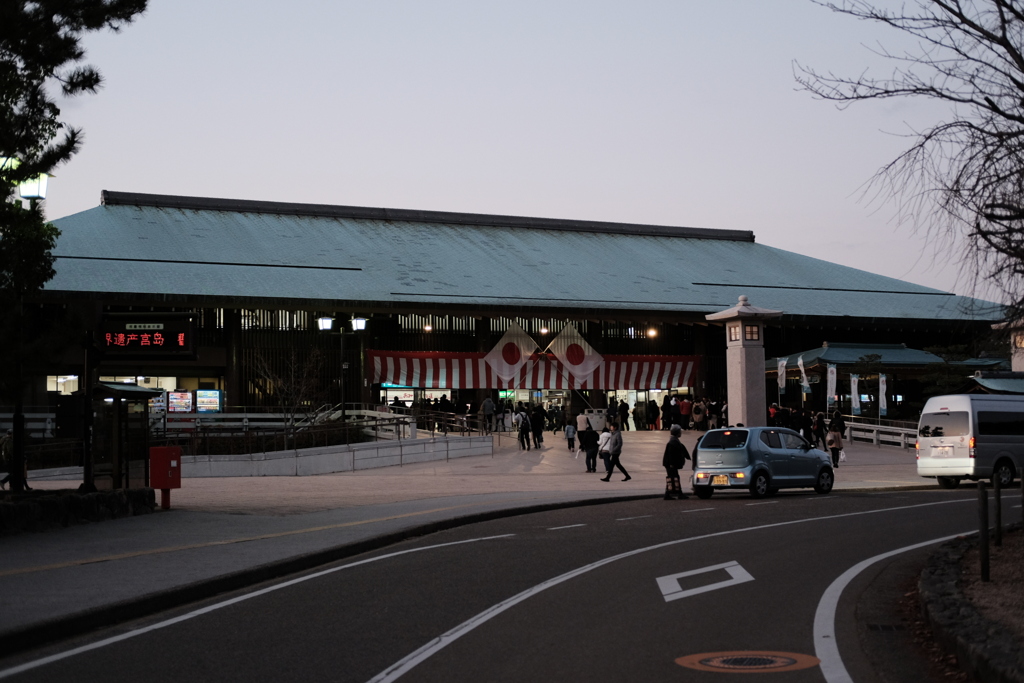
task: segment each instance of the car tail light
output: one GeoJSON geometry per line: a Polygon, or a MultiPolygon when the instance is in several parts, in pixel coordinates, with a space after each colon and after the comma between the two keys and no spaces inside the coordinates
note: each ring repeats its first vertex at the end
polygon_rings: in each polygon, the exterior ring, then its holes
{"type": "Polygon", "coordinates": [[[740,479],[744,479],[746,475],[742,472],[738,472],[731,475],[735,478],[740,479]]]}
{"type": "Polygon", "coordinates": [[[702,472],[696,474],[697,479],[704,479],[708,477],[707,473],[702,472]]]}
{"type": "Polygon", "coordinates": [[[969,441],[969,455],[970,459],[975,457],[975,448],[976,442],[975,437],[972,436],[969,441]]]}

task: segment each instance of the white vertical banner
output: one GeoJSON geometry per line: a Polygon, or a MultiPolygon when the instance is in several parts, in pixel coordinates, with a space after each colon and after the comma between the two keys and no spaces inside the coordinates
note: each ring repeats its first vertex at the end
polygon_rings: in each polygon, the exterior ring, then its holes
{"type": "Polygon", "coordinates": [[[778,370],[778,390],[780,395],[785,394],[786,376],[786,368],[788,361],[788,357],[778,359],[777,372],[778,370]]]}
{"type": "Polygon", "coordinates": [[[835,404],[837,373],[836,366],[833,364],[827,364],[827,386],[826,390],[827,394],[827,407],[830,408],[835,404]]]}
{"type": "Polygon", "coordinates": [[[861,415],[861,408],[858,383],[859,385],[859,376],[856,374],[850,374],[851,398],[851,407],[853,415],[861,415]]]}
{"type": "Polygon", "coordinates": [[[887,386],[887,379],[885,374],[879,374],[879,391],[878,395],[879,407],[879,414],[881,418],[887,415],[887,402],[886,398],[887,386]]]}
{"type": "Polygon", "coordinates": [[[802,356],[800,355],[797,362],[800,373],[800,379],[802,387],[802,393],[807,394],[811,393],[811,391],[802,356]]]}

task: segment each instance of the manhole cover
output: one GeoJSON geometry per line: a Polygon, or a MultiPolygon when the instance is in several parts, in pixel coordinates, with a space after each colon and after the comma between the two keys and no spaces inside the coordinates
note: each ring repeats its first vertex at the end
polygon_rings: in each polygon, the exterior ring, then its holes
{"type": "Polygon", "coordinates": [[[794,653],[762,651],[736,651],[734,652],[719,652],[698,654],[681,657],[675,660],[678,665],[697,670],[730,673],[758,673],[792,671],[817,666],[821,661],[811,656],[794,653]]]}

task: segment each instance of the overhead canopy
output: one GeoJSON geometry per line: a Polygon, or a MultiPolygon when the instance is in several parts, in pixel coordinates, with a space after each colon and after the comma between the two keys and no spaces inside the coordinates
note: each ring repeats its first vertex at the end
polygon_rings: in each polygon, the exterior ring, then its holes
{"type": "Polygon", "coordinates": [[[1000,320],[999,306],[756,243],[752,232],[419,211],[291,204],[104,192],[102,205],[55,221],[62,233],[54,250],[56,275],[46,286],[46,292],[139,296],[195,303],[232,298],[236,305],[312,307],[347,301],[392,307],[398,305],[562,308],[569,312],[606,311],[685,313],[702,316],[733,306],[740,294],[785,315],[908,320],[1000,320]]]}
{"type": "MultiPolygon", "coordinates": [[[[875,355],[880,356],[878,362],[885,366],[924,366],[935,363],[945,363],[941,357],[926,351],[907,348],[905,344],[866,344],[825,342],[822,347],[792,354],[787,357],[791,365],[795,365],[798,359],[802,357],[805,369],[816,365],[823,366],[827,364],[844,365],[851,365],[861,362],[862,357],[875,355]]],[[[780,358],[766,360],[766,370],[776,371],[780,358]]]]}

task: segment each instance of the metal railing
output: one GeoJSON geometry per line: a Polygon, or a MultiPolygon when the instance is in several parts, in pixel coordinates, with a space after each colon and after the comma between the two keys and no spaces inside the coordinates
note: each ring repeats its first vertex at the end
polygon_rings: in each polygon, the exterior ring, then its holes
{"type": "Polygon", "coordinates": [[[866,422],[856,417],[850,416],[846,421],[848,432],[848,440],[856,442],[868,442],[874,444],[877,448],[883,445],[892,446],[898,446],[902,449],[915,448],[917,436],[917,429],[916,424],[911,428],[866,422]]]}

